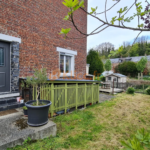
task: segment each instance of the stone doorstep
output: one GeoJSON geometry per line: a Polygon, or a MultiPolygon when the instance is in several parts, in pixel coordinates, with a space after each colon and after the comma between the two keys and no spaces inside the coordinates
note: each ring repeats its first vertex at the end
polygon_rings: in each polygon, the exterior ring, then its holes
{"type": "Polygon", "coordinates": [[[46,125],[38,127],[30,127],[30,126],[25,129],[21,130],[17,130],[19,129],[14,125],[13,125],[15,120],[17,120],[19,118],[23,118],[23,114],[22,112],[18,112],[10,115],[0,117],[0,123],[1,129],[0,129],[1,134],[5,134],[4,133],[7,135],[6,136],[0,137],[0,150],[6,150],[8,148],[14,147],[18,145],[22,145],[24,141],[25,140],[29,137],[33,140],[37,140],[46,138],[52,136],[56,136],[57,128],[55,123],[51,121],[49,121],[46,125]],[[6,131],[6,133],[4,132],[6,131]]]}
{"type": "Polygon", "coordinates": [[[19,145],[23,145],[23,142],[29,137],[33,140],[37,140],[46,138],[52,136],[56,136],[56,130],[57,132],[56,124],[50,121],[45,125],[40,127],[27,127],[32,130],[33,130],[33,133],[29,134],[31,133],[29,133],[25,135],[19,135],[19,132],[18,134],[18,138],[13,139],[11,140],[7,140],[9,141],[4,140],[3,144],[0,144],[0,150],[6,150],[7,148],[11,148],[16,146],[19,145]]]}
{"type": "Polygon", "coordinates": [[[21,94],[19,93],[0,93],[0,99],[8,98],[13,97],[17,97],[21,94]]]}

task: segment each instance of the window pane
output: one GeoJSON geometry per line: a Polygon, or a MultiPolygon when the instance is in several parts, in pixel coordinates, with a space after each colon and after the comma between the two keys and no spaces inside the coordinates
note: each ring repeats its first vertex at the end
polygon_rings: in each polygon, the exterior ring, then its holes
{"type": "Polygon", "coordinates": [[[4,64],[4,49],[2,48],[0,48],[0,66],[3,66],[4,64]]]}
{"type": "Polygon", "coordinates": [[[62,74],[64,71],[64,55],[60,55],[60,70],[62,74]]]}
{"type": "Polygon", "coordinates": [[[71,73],[71,56],[66,56],[66,73],[71,73]]]}

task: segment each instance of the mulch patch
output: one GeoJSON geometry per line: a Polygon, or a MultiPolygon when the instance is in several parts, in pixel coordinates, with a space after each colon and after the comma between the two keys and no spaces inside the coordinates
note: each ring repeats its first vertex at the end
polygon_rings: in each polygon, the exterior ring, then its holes
{"type": "Polygon", "coordinates": [[[22,130],[28,127],[27,120],[28,119],[21,118],[17,120],[16,121],[15,125],[20,129],[18,130],[22,130]]]}
{"type": "Polygon", "coordinates": [[[19,112],[17,110],[13,109],[11,110],[1,111],[0,114],[0,116],[2,116],[14,113],[19,112]]]}

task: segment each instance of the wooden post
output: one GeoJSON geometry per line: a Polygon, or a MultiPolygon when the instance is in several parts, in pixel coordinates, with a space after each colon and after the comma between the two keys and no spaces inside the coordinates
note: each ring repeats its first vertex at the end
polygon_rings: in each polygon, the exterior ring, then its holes
{"type": "Polygon", "coordinates": [[[51,101],[52,103],[50,107],[51,111],[51,117],[53,117],[54,107],[54,83],[51,83],[51,101]]]}
{"type": "Polygon", "coordinates": [[[67,111],[67,83],[65,83],[65,114],[67,111]]]}
{"type": "Polygon", "coordinates": [[[114,78],[113,81],[112,93],[114,96],[114,78]]]}
{"type": "Polygon", "coordinates": [[[96,85],[98,86],[97,91],[98,89],[98,99],[97,103],[99,103],[99,83],[96,85]]]}
{"type": "Polygon", "coordinates": [[[76,109],[77,111],[78,103],[78,83],[76,83],[76,109]]]}
{"type": "Polygon", "coordinates": [[[93,95],[94,97],[93,90],[94,92],[93,87],[93,82],[92,85],[92,106],[93,104],[93,95]]]}
{"type": "Polygon", "coordinates": [[[86,99],[87,91],[86,93],[87,89],[87,86],[85,82],[85,87],[84,100],[84,106],[86,109],[86,99]]]}

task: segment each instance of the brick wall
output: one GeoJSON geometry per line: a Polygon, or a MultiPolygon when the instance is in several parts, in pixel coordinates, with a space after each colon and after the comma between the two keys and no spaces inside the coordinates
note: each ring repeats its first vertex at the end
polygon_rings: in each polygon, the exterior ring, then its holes
{"type": "MultiPolygon", "coordinates": [[[[72,37],[79,37],[80,35],[74,28],[71,23],[63,20],[64,17],[67,13],[67,8],[64,7],[61,0],[4,0],[0,2],[1,7],[0,20],[0,33],[1,33],[21,38],[22,42],[20,45],[20,77],[28,76],[33,74],[33,68],[34,68],[40,65],[47,69],[47,73],[52,73],[52,71],[59,68],[59,54],[56,50],[56,47],[60,47],[78,51],[77,52],[77,56],[75,56],[75,72],[80,75],[81,79],[86,79],[86,38],[80,39],[73,39],[65,40],[62,36],[58,34],[62,28],[73,28],[69,36],[72,37]]],[[[75,21],[79,29],[86,33],[87,31],[87,16],[82,10],[78,10],[75,15],[75,21]]],[[[88,3],[85,0],[85,9],[88,3]]]]}

